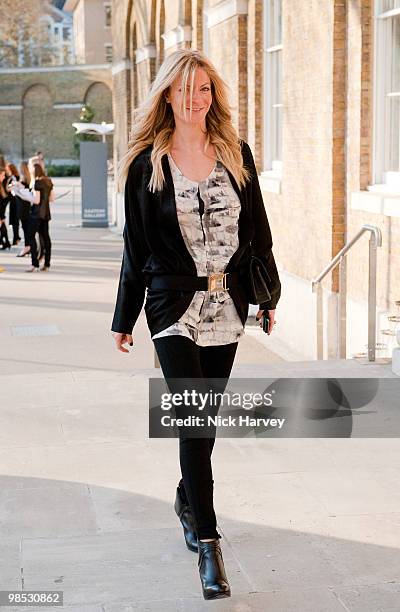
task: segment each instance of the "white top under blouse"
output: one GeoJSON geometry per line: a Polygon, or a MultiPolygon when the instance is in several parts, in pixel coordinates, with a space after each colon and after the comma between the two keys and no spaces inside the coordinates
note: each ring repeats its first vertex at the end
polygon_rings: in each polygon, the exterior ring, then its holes
{"type": "MultiPolygon", "coordinates": [[[[241,205],[240,200],[232,185],[224,165],[218,159],[210,174],[205,180],[198,182],[191,180],[184,176],[175,163],[172,157],[169,153],[168,157],[174,184],[177,215],[182,235],[188,250],[195,262],[198,276],[208,276],[213,273],[224,272],[229,260],[238,248],[238,222],[241,205]]],[[[200,346],[220,345],[236,342],[244,333],[244,328],[228,290],[220,290],[211,292],[199,290],[195,294],[187,309],[177,322],[153,336],[152,339],[173,335],[184,335],[200,346]]]]}

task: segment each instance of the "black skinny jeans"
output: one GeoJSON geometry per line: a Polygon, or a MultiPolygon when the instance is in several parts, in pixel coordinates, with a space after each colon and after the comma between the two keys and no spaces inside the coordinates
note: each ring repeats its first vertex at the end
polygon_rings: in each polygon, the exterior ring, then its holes
{"type": "Polygon", "coordinates": [[[12,224],[13,232],[13,244],[15,244],[17,240],[20,240],[19,227],[19,219],[12,224]]]}
{"type": "MultiPolygon", "coordinates": [[[[170,392],[182,392],[182,387],[178,381],[169,381],[168,378],[191,378],[202,379],[201,383],[206,384],[206,379],[211,378],[225,379],[221,382],[227,384],[232,368],[237,348],[238,342],[225,345],[209,346],[199,346],[187,337],[174,335],[153,339],[163,374],[170,392]]],[[[179,452],[182,477],[179,486],[183,499],[188,501],[191,508],[196,528],[198,539],[217,539],[222,538],[216,528],[216,518],[213,502],[213,484],[211,460],[211,456],[215,441],[215,434],[210,438],[190,437],[185,436],[179,427],[179,452]]],[[[218,414],[218,407],[214,407],[214,414],[218,414]]],[[[213,388],[213,385],[206,385],[207,389],[213,388]]],[[[221,385],[217,390],[222,391],[221,385]]]]}
{"type": "Polygon", "coordinates": [[[36,243],[35,238],[35,234],[38,233],[40,238],[41,244],[44,249],[44,255],[45,259],[44,264],[46,267],[50,267],[51,255],[51,247],[52,245],[49,233],[49,220],[46,220],[32,217],[30,221],[30,241],[32,265],[35,267],[39,267],[39,263],[36,243]]]}
{"type": "Polygon", "coordinates": [[[25,218],[21,219],[21,223],[24,235],[24,243],[25,247],[30,246],[30,225],[29,216],[25,218]]]}

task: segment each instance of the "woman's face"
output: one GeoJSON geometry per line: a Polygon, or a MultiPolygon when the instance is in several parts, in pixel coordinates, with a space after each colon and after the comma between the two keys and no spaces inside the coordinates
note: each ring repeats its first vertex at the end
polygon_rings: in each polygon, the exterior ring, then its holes
{"type": "Polygon", "coordinates": [[[195,70],[193,85],[192,110],[192,115],[190,119],[190,90],[188,81],[185,102],[187,113],[186,120],[183,114],[182,107],[182,76],[177,77],[171,86],[169,92],[165,97],[170,101],[174,115],[176,120],[177,116],[181,121],[191,124],[200,124],[204,123],[206,115],[212,103],[211,83],[207,72],[203,69],[199,67],[195,70]]]}
{"type": "Polygon", "coordinates": [[[5,170],[1,170],[0,173],[0,181],[3,181],[4,180],[6,175],[5,170]]]}

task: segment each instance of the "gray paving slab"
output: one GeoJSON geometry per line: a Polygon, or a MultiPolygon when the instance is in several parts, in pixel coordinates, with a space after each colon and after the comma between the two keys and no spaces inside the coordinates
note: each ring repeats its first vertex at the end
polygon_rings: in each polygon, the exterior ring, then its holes
{"type": "Polygon", "coordinates": [[[319,438],[310,440],[306,438],[299,439],[293,438],[288,443],[282,440],[252,438],[248,439],[230,439],[218,438],[214,450],[216,458],[224,452],[229,452],[230,460],[229,465],[222,461],[216,463],[216,469],[221,479],[226,481],[233,472],[238,477],[245,478],[277,473],[288,473],[293,474],[298,472],[318,470],[324,472],[327,467],[332,469],[335,465],[332,459],[332,455],[321,446],[319,438]]]}
{"type": "MultiPolygon", "coordinates": [[[[102,487],[90,487],[91,497],[94,505],[96,516],[96,521],[98,528],[101,532],[115,532],[139,529],[144,529],[166,527],[176,528],[180,535],[180,528],[177,527],[176,515],[172,510],[172,504],[169,512],[164,502],[156,500],[152,497],[145,495],[136,495],[131,492],[118,489],[109,489],[102,487]]],[[[171,499],[174,493],[171,490],[171,499]]]]}
{"type": "MultiPolygon", "coordinates": [[[[11,483],[0,478],[0,537],[13,535],[15,537],[34,536],[41,537],[51,535],[73,535],[97,532],[96,518],[90,492],[86,484],[48,481],[47,486],[43,485],[39,487],[27,485],[23,487],[11,488],[11,483]]],[[[37,484],[33,480],[33,485],[37,484]]]]}
{"type": "Polygon", "coordinates": [[[339,360],[331,359],[329,360],[318,361],[274,362],[261,362],[254,363],[252,369],[248,368],[248,364],[244,363],[236,363],[231,373],[237,376],[247,376],[256,378],[269,377],[287,377],[300,378],[304,377],[321,378],[329,377],[368,378],[399,378],[392,372],[390,364],[386,363],[377,364],[372,362],[368,364],[361,363],[353,359],[339,360]]]}
{"type": "MultiPolygon", "coordinates": [[[[65,591],[64,597],[68,606],[83,601],[87,603],[111,603],[117,599],[128,599],[137,601],[146,601],[150,595],[152,599],[171,599],[182,598],[188,594],[194,597],[199,596],[199,577],[197,569],[197,556],[186,549],[181,539],[177,538],[176,529],[151,529],[142,528],[123,532],[65,538],[24,538],[22,550],[22,561],[24,569],[25,586],[27,590],[36,588],[49,589],[54,588],[55,580],[65,591]]],[[[230,550],[226,549],[224,556],[226,565],[230,570],[232,586],[238,592],[247,592],[249,586],[230,550]]]]}
{"type": "MultiPolygon", "coordinates": [[[[20,572],[21,564],[21,536],[14,537],[10,534],[6,532],[0,536],[0,590],[19,590],[21,587],[21,576],[20,572]]],[[[0,508],[0,530],[3,524],[2,511],[0,508]]]]}
{"type": "Polygon", "coordinates": [[[307,588],[343,586],[359,586],[397,582],[400,569],[400,555],[397,548],[319,535],[315,533],[276,529],[268,527],[235,525],[232,521],[221,520],[221,529],[228,534],[229,544],[244,573],[251,578],[255,591],[307,588]]]}
{"type": "Polygon", "coordinates": [[[178,440],[160,440],[161,444],[146,445],[142,440],[131,443],[112,441],[98,443],[81,441],[63,446],[27,447],[19,447],[0,450],[0,460],[2,471],[15,476],[6,476],[15,480],[30,483],[34,481],[36,486],[44,486],[48,479],[59,480],[68,480],[113,487],[120,486],[129,490],[139,490],[145,494],[161,496],[167,491],[170,497],[180,472],[178,460],[178,440]]]}
{"type": "MultiPolygon", "coordinates": [[[[240,594],[230,598],[218,601],[218,610],[229,612],[310,612],[310,602],[312,602],[312,607],[319,612],[345,612],[343,605],[338,600],[333,592],[328,589],[320,589],[309,589],[305,590],[301,589],[256,593],[250,593],[244,596],[240,594]]],[[[202,602],[198,600],[190,599],[184,599],[182,602],[184,612],[188,611],[199,612],[209,610],[209,602],[202,602]]]]}
{"type": "Polygon", "coordinates": [[[331,464],[340,468],[347,468],[350,464],[353,468],[362,467],[366,469],[379,467],[400,468],[400,446],[398,438],[386,438],[384,444],[380,438],[336,439],[331,439],[325,438],[320,440],[321,450],[325,456],[329,456],[331,460],[331,464]]]}
{"type": "Polygon", "coordinates": [[[104,612],[104,606],[100,605],[86,605],[82,603],[77,606],[69,606],[64,604],[63,606],[52,606],[40,607],[34,606],[22,607],[20,606],[7,608],[7,612],[32,612],[36,610],[40,610],[48,612],[59,612],[65,610],[69,612],[104,612]]]}
{"type": "Polygon", "coordinates": [[[400,491],[398,487],[399,477],[399,468],[371,468],[367,470],[361,467],[351,467],[351,478],[343,478],[343,470],[334,469],[326,470],[325,474],[315,472],[311,475],[305,472],[299,475],[299,480],[310,493],[321,502],[330,514],[349,514],[380,513],[400,512],[400,491]]]}
{"type": "Polygon", "coordinates": [[[53,398],[53,404],[41,407],[40,411],[37,410],[37,405],[26,406],[25,402],[19,403],[11,403],[3,404],[0,413],[0,446],[4,447],[15,446],[23,446],[31,444],[39,445],[46,443],[50,440],[58,444],[63,443],[64,439],[58,411],[58,407],[53,398]],[[26,427],[27,419],[29,420],[31,428],[26,427]]]}
{"type": "Polygon", "coordinates": [[[123,601],[113,604],[104,604],[104,612],[171,612],[184,612],[185,609],[188,610],[191,608],[186,608],[184,606],[183,600],[176,599],[172,600],[162,600],[150,600],[146,602],[137,602],[133,601],[131,602],[123,601]]]}
{"type": "Polygon", "coordinates": [[[95,441],[120,440],[131,441],[135,439],[142,439],[148,435],[148,426],[144,419],[138,421],[138,410],[135,406],[135,399],[129,400],[125,398],[123,402],[119,401],[91,401],[89,405],[84,403],[84,395],[80,401],[62,411],[60,418],[64,440],[68,443],[79,441],[95,441]]]}
{"type": "Polygon", "coordinates": [[[376,610],[380,612],[396,612],[399,610],[400,590],[400,581],[355,587],[335,588],[334,593],[347,609],[353,612],[363,612],[363,610],[376,610]]]}

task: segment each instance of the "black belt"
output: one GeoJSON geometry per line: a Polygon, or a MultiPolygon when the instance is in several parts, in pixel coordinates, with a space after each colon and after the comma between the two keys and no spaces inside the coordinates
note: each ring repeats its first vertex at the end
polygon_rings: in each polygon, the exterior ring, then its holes
{"type": "Polygon", "coordinates": [[[230,273],[216,273],[209,276],[196,277],[192,276],[176,275],[156,275],[151,278],[149,282],[148,287],[152,289],[171,289],[191,291],[201,290],[206,291],[218,291],[232,288],[239,285],[239,278],[236,272],[230,273]]]}

